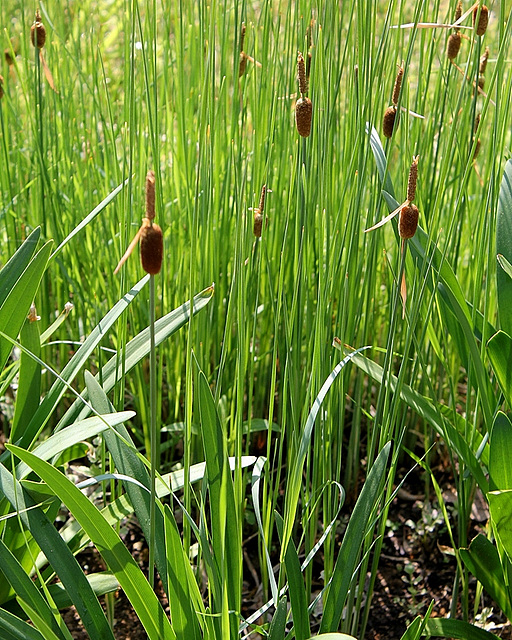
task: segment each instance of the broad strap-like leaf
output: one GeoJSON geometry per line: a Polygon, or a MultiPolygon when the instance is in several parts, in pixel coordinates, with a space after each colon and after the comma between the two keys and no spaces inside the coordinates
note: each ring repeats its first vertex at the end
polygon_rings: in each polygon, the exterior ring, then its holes
{"type": "MultiPolygon", "coordinates": [[[[55,527],[22,486],[11,474],[4,465],[0,463],[0,492],[18,512],[22,522],[35,539],[55,572],[65,587],[82,620],[84,626],[91,637],[109,640],[114,640],[113,634],[103,611],[83,572],[75,558],[59,534],[55,527]]],[[[47,464],[36,458],[42,464],[47,464]]]]}
{"type": "MultiPolygon", "coordinates": [[[[121,378],[123,374],[128,372],[149,354],[150,346],[150,335],[149,326],[126,344],[123,362],[117,354],[107,362],[102,371],[102,385],[104,390],[107,394],[121,378]]],[[[186,324],[190,317],[190,300],[155,322],[155,346],[157,346],[186,324]]],[[[57,428],[60,429],[90,414],[90,407],[84,406],[81,400],[77,399],[63,417],[57,428]]],[[[214,292],[213,284],[194,296],[192,303],[192,309],[194,315],[204,308],[210,301],[214,292]]],[[[85,390],[80,394],[83,398],[88,399],[87,391],[85,390]]],[[[99,379],[99,374],[95,377],[99,379]]]]}
{"type": "Polygon", "coordinates": [[[164,611],[154,592],[131,554],[122,542],[118,535],[103,517],[100,512],[78,488],[58,470],[32,453],[12,445],[7,445],[10,451],[31,467],[36,474],[52,488],[89,536],[123,589],[151,640],[175,640],[176,636],[164,611]]]}
{"type": "MultiPolygon", "coordinates": [[[[505,167],[500,190],[496,224],[496,253],[504,257],[508,263],[512,263],[512,160],[509,159],[505,167]]],[[[498,264],[496,273],[497,283],[498,312],[501,329],[512,335],[512,280],[503,268],[502,264],[498,264]]]]}

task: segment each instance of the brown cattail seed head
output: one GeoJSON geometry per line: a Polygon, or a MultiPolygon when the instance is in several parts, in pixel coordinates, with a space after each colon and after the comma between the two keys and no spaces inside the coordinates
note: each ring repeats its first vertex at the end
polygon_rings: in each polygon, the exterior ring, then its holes
{"type": "Polygon", "coordinates": [[[246,27],[245,22],[242,22],[241,26],[240,43],[240,52],[243,52],[244,46],[244,42],[246,31],[246,27]]]}
{"type": "Polygon", "coordinates": [[[447,53],[447,57],[451,60],[455,59],[458,54],[460,50],[461,44],[461,36],[457,31],[449,36],[447,44],[447,48],[446,53],[447,53]]]}
{"type": "Polygon", "coordinates": [[[386,109],[383,119],[383,132],[386,138],[391,138],[393,133],[397,112],[396,106],[391,106],[386,109]]]}
{"type": "Polygon", "coordinates": [[[159,225],[147,222],[142,228],[140,238],[140,248],[141,262],[144,270],[148,273],[154,275],[158,274],[161,268],[163,253],[163,238],[162,231],[159,225]]]}
{"type": "Polygon", "coordinates": [[[411,165],[409,174],[408,178],[407,197],[407,201],[411,202],[415,199],[418,171],[418,164],[419,156],[414,157],[411,165]]]}
{"type": "Polygon", "coordinates": [[[418,223],[419,211],[415,204],[409,204],[400,211],[398,227],[400,237],[403,239],[411,239],[415,234],[418,223]]]}
{"type": "MultiPolygon", "coordinates": [[[[479,153],[481,145],[481,140],[478,138],[476,142],[475,151],[474,150],[473,160],[477,160],[476,159],[479,153]]],[[[475,122],[474,131],[475,137],[478,130],[480,122],[481,116],[481,114],[477,114],[475,120],[475,122]]]]}
{"type": "Polygon", "coordinates": [[[6,62],[9,66],[12,66],[14,64],[14,60],[11,54],[11,53],[10,49],[5,49],[4,51],[4,55],[6,62]]]}
{"type": "Polygon", "coordinates": [[[242,51],[239,56],[239,77],[241,77],[245,72],[245,71],[247,64],[247,58],[246,54],[242,51]]]}
{"type": "Polygon", "coordinates": [[[478,21],[478,24],[476,24],[477,17],[479,12],[479,8],[478,6],[473,9],[473,27],[476,31],[476,36],[481,36],[485,34],[488,24],[488,9],[486,5],[482,5],[480,8],[480,13],[478,21]]]}
{"type": "Polygon", "coordinates": [[[296,124],[298,132],[302,137],[308,137],[311,131],[312,111],[312,103],[310,99],[306,97],[297,99],[295,110],[296,120],[296,124]]]}
{"type": "MultiPolygon", "coordinates": [[[[462,0],[459,0],[456,7],[455,16],[455,23],[457,23],[460,19],[462,16],[462,0]]],[[[458,27],[456,27],[457,32],[458,31],[458,27]]]]}
{"type": "Polygon", "coordinates": [[[31,28],[31,41],[34,47],[41,49],[44,47],[46,39],[46,30],[41,20],[39,10],[36,10],[35,20],[31,28]]]}
{"type": "Polygon", "coordinates": [[[302,53],[298,52],[297,60],[298,76],[299,87],[300,93],[304,95],[308,92],[308,85],[306,76],[306,72],[304,59],[302,53]]]}
{"type": "Polygon", "coordinates": [[[153,220],[155,217],[155,174],[153,170],[149,170],[146,177],[146,216],[149,220],[153,220]]]}
{"type": "Polygon", "coordinates": [[[400,65],[398,69],[397,75],[395,81],[392,97],[392,102],[395,107],[398,103],[399,96],[404,72],[403,65],[400,65]]]}
{"type": "Polygon", "coordinates": [[[1,100],[4,94],[3,85],[4,80],[2,75],[0,75],[0,98],[1,100]]]}
{"type": "Polygon", "coordinates": [[[262,233],[262,228],[263,216],[257,208],[254,213],[254,219],[253,230],[254,236],[258,238],[261,237],[262,233]]]}
{"type": "Polygon", "coordinates": [[[478,88],[483,91],[485,84],[485,78],[483,75],[479,75],[478,82],[478,88]]]}
{"type": "Polygon", "coordinates": [[[486,70],[488,60],[489,56],[489,49],[487,46],[480,60],[479,74],[484,75],[486,70]]]}

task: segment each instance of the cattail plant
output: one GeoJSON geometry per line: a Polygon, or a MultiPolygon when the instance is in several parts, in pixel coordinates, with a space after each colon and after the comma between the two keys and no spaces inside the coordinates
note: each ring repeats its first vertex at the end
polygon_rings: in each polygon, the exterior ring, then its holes
{"type": "Polygon", "coordinates": [[[262,187],[261,192],[259,207],[254,210],[253,233],[256,238],[260,238],[262,233],[264,207],[266,194],[266,187],[265,183],[262,187]]]}
{"type": "Polygon", "coordinates": [[[145,188],[146,213],[141,226],[113,273],[118,272],[133,250],[140,238],[140,254],[142,267],[150,276],[149,286],[150,290],[149,300],[150,320],[150,404],[151,426],[150,430],[151,438],[150,466],[151,484],[150,520],[149,561],[149,582],[154,587],[154,568],[156,536],[155,528],[156,480],[157,467],[159,460],[160,444],[156,416],[157,393],[155,327],[155,293],[154,276],[160,272],[163,254],[163,240],[161,228],[154,222],[155,214],[155,172],[151,170],[147,172],[145,188]]]}
{"type": "Polygon", "coordinates": [[[303,54],[298,51],[297,63],[299,90],[302,96],[297,100],[295,108],[296,124],[298,133],[303,137],[309,137],[311,131],[312,111],[312,103],[309,97],[305,95],[308,91],[308,82],[303,54]]]}
{"type": "Polygon", "coordinates": [[[479,68],[478,87],[481,92],[484,89],[485,83],[485,73],[489,56],[489,47],[486,47],[484,53],[481,58],[479,68]]]}
{"type": "Polygon", "coordinates": [[[419,211],[417,207],[413,202],[415,198],[418,174],[418,166],[419,156],[415,156],[412,160],[408,177],[407,194],[406,200],[398,207],[387,216],[375,225],[365,230],[367,232],[377,229],[399,213],[398,230],[401,240],[401,258],[402,262],[401,271],[401,294],[403,305],[403,315],[405,318],[406,287],[404,266],[405,262],[406,241],[410,239],[415,235],[418,225],[419,211]]]}
{"type": "Polygon", "coordinates": [[[35,20],[31,27],[31,41],[33,46],[40,50],[44,47],[46,40],[46,30],[41,18],[40,14],[39,9],[36,9],[35,20]]]}
{"type": "Polygon", "coordinates": [[[4,51],[4,57],[7,64],[10,68],[14,63],[14,59],[12,55],[11,56],[11,52],[7,47],[4,51]]]}
{"type": "Polygon", "coordinates": [[[449,36],[447,44],[446,54],[449,60],[454,60],[457,56],[460,50],[461,44],[461,37],[460,32],[456,31],[449,36]]]}
{"type": "Polygon", "coordinates": [[[39,52],[39,59],[41,62],[45,76],[52,90],[58,93],[55,87],[53,76],[45,60],[42,50],[46,42],[46,29],[41,19],[39,9],[36,9],[35,20],[31,27],[31,40],[32,44],[39,52]]]}
{"type": "Polygon", "coordinates": [[[404,71],[403,62],[398,69],[393,89],[392,98],[392,105],[387,108],[384,114],[383,121],[383,132],[385,137],[391,138],[396,124],[397,124],[397,107],[399,99],[402,83],[404,71]]]}
{"type": "Polygon", "coordinates": [[[254,66],[260,67],[263,65],[259,62],[249,55],[244,51],[244,43],[246,31],[246,26],[243,21],[241,27],[240,40],[239,67],[239,78],[242,77],[245,72],[248,60],[249,61],[256,65],[254,66]]]}
{"type": "Polygon", "coordinates": [[[483,36],[487,30],[488,22],[488,6],[484,5],[479,6],[475,6],[473,10],[473,28],[477,36],[483,36]]]}

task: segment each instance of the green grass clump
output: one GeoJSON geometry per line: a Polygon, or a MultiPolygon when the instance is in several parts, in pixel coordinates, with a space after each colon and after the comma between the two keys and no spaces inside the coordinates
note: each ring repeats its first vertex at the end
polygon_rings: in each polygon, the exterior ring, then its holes
{"type": "MultiPolygon", "coordinates": [[[[287,593],[292,610],[295,637],[307,640],[314,631],[314,558],[322,548],[323,632],[340,630],[362,637],[372,611],[371,600],[390,501],[395,497],[397,468],[413,464],[405,451],[424,459],[426,492],[436,485],[429,480],[431,448],[435,443],[451,465],[458,493],[457,520],[449,525],[457,559],[453,613],[460,602],[465,620],[470,621],[468,576],[458,549],[468,547],[467,531],[475,488],[485,491],[490,435],[499,410],[511,410],[496,343],[512,330],[507,323],[508,279],[497,252],[508,262],[508,197],[501,184],[510,151],[511,19],[505,3],[476,7],[417,2],[252,2],[168,3],[151,0],[27,3],[5,0],[0,7],[3,95],[0,104],[0,254],[4,290],[17,292],[0,315],[3,402],[16,417],[2,422],[11,449],[2,479],[16,487],[13,468],[22,460],[47,479],[52,505],[63,498],[85,531],[82,541],[117,545],[104,528],[85,528],[91,511],[51,468],[32,459],[37,442],[94,415],[134,410],[130,433],[120,427],[94,443],[117,509],[126,489],[140,521],[150,514],[165,553],[154,561],[169,590],[176,575],[187,575],[186,594],[177,594],[168,637],[238,638],[242,620],[243,534],[257,536],[258,574],[269,607],[255,619],[272,638],[284,638],[287,593]],[[160,274],[147,289],[140,262],[131,259],[116,276],[113,272],[142,223],[147,166],[154,170],[155,203],[164,246],[160,274]],[[417,232],[402,242],[397,220],[364,234],[403,202],[411,159],[421,156],[414,199],[420,217],[417,232]],[[160,472],[184,474],[179,484],[163,488],[145,472],[155,431],[161,439],[160,472]],[[14,407],[12,380],[17,365],[39,393],[17,392],[32,409],[14,407]],[[148,504],[144,488],[113,489],[120,476],[132,476],[159,498],[148,504]],[[71,300],[75,309],[55,329],[50,344],[41,336],[71,300]],[[33,297],[37,306],[39,350],[34,327],[21,327],[33,297]],[[7,361],[14,340],[21,344],[22,362],[7,361]],[[203,569],[209,580],[205,602],[197,585],[203,569]],[[91,370],[109,397],[103,397],[83,369],[91,370]],[[339,530],[340,513],[359,523],[339,530]],[[339,558],[351,557],[352,570],[344,575],[339,558]],[[180,491],[169,505],[160,501],[173,488],[180,491]],[[188,478],[194,473],[204,480],[199,490],[188,478]],[[24,268],[36,278],[28,288],[24,268]],[[152,341],[147,327],[156,319],[152,341]],[[280,559],[278,576],[271,568],[280,559]]],[[[27,573],[37,572],[27,558],[45,545],[34,536],[32,553],[17,559],[27,573]]],[[[17,536],[37,525],[20,515],[17,536]]],[[[38,583],[45,595],[50,578],[42,567],[38,583]]],[[[119,580],[121,556],[113,556],[112,575],[119,580]]],[[[3,513],[8,515],[11,494],[4,490],[3,513]]],[[[39,501],[22,493],[28,509],[39,501]]],[[[104,623],[90,621],[97,633],[104,623]]]]}

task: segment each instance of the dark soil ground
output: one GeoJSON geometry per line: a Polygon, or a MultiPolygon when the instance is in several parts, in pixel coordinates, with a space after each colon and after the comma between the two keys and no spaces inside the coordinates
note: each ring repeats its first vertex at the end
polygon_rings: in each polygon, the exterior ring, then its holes
{"type": "MultiPolygon", "coordinates": [[[[456,564],[446,526],[434,495],[425,497],[423,478],[418,474],[409,474],[393,502],[389,512],[386,537],[384,541],[365,640],[398,640],[412,620],[418,615],[425,614],[430,603],[434,602],[432,616],[445,617],[450,614],[456,564]]],[[[146,636],[126,597],[121,591],[114,596],[115,636],[117,640],[143,640],[146,636]]],[[[251,557],[251,545],[246,545],[244,551],[245,571],[243,616],[248,616],[263,604],[257,569],[257,559],[251,557]]],[[[479,624],[500,638],[512,640],[512,628],[486,595],[478,602],[479,624]]],[[[136,521],[129,521],[125,530],[125,542],[137,561],[144,567],[147,560],[147,549],[136,521]]],[[[485,501],[477,494],[474,505],[469,539],[485,529],[488,516],[485,501]]],[[[64,614],[66,622],[76,640],[87,640],[88,636],[82,628],[76,613],[71,609],[64,614]]],[[[102,569],[101,560],[93,549],[87,549],[79,558],[89,571],[102,569]]],[[[443,496],[448,509],[453,515],[455,511],[455,493],[448,482],[442,483],[445,488],[443,496]]],[[[473,613],[476,582],[472,581],[470,592],[470,613],[473,613]]],[[[462,615],[459,604],[456,609],[457,618],[462,615]]],[[[259,636],[253,633],[249,638],[256,640],[259,636]]],[[[164,597],[161,602],[168,607],[164,597]]]]}

